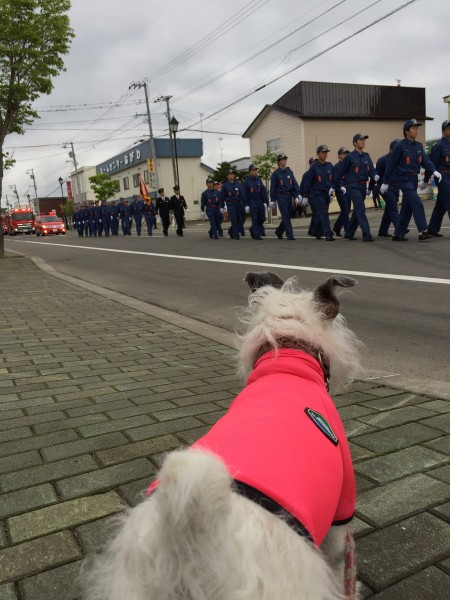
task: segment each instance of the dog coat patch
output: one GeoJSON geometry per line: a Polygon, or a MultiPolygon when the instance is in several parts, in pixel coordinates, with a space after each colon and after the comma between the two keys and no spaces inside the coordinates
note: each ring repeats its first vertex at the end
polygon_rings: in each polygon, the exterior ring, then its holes
{"type": "Polygon", "coordinates": [[[310,408],[306,408],[305,411],[306,414],[324,435],[336,446],[338,445],[338,439],[333,430],[331,426],[328,422],[324,417],[324,416],[310,408]]]}

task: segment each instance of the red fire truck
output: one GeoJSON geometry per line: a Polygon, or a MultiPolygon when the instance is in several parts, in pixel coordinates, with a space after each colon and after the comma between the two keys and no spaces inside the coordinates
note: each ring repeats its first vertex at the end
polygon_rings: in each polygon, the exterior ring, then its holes
{"type": "Polygon", "coordinates": [[[35,214],[28,208],[17,208],[9,211],[4,217],[4,221],[3,225],[5,234],[16,235],[20,233],[24,233],[28,234],[35,233],[35,214]]]}

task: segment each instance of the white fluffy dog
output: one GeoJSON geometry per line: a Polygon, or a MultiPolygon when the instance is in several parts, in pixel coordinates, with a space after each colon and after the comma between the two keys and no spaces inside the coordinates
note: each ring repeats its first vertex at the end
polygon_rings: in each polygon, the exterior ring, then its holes
{"type": "Polygon", "coordinates": [[[126,514],[118,534],[105,551],[81,574],[86,599],[95,600],[331,600],[357,597],[354,543],[347,524],[353,515],[355,499],[355,484],[349,449],[342,424],[327,390],[329,382],[334,388],[353,379],[359,370],[359,343],[340,313],[335,289],[352,287],[357,282],[348,278],[331,278],[314,292],[301,290],[294,279],[284,282],[272,273],[248,273],[246,279],[252,290],[244,321],[248,330],[240,338],[239,366],[248,384],[234,401],[226,415],[192,448],[175,452],[168,456],[146,500],[126,514]]]}

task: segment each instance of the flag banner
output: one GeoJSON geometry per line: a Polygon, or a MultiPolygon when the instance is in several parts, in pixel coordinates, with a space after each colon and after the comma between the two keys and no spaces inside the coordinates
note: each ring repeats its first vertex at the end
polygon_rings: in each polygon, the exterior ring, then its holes
{"type": "Polygon", "coordinates": [[[140,174],[140,194],[145,201],[150,201],[150,196],[142,174],[140,174]]]}

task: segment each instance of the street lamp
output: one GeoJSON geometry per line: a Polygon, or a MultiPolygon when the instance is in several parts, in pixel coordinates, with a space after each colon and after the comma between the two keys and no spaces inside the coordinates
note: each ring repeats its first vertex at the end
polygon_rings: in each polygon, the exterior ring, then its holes
{"type": "Polygon", "coordinates": [[[63,182],[64,181],[62,177],[59,177],[58,181],[61,189],[61,198],[64,198],[63,191],[63,186],[62,188],[63,182]]]}
{"type": "Polygon", "coordinates": [[[28,195],[26,196],[28,201],[28,207],[31,211],[31,199],[30,194],[26,194],[28,195]]]}
{"type": "Polygon", "coordinates": [[[172,133],[174,137],[175,147],[176,172],[176,185],[179,186],[179,173],[178,164],[177,143],[176,134],[178,130],[178,127],[179,123],[176,119],[175,117],[172,117],[169,123],[169,129],[171,133],[172,133]]]}

